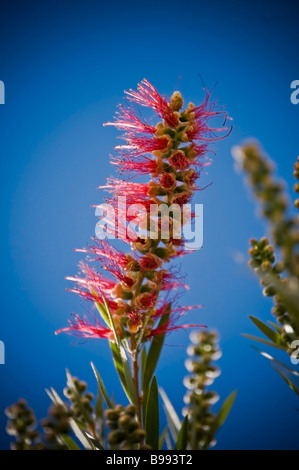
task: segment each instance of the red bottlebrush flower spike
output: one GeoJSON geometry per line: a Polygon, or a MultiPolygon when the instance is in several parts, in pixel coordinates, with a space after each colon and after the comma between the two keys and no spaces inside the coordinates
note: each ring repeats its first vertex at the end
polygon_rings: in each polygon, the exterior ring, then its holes
{"type": "Polygon", "coordinates": [[[178,118],[174,111],[171,109],[170,105],[158,92],[149,82],[146,78],[138,85],[138,91],[136,92],[132,90],[126,92],[128,99],[142,106],[149,107],[155,110],[165,121],[168,125],[172,126],[176,126],[178,123],[178,118]]]}
{"type": "MultiPolygon", "coordinates": [[[[189,310],[202,307],[174,307],[178,295],[171,292],[181,288],[188,289],[181,276],[168,267],[168,261],[191,252],[186,247],[184,238],[177,238],[174,233],[174,215],[169,216],[169,236],[162,235],[163,222],[161,215],[157,216],[157,236],[153,237],[148,229],[142,236],[132,232],[129,222],[152,220],[151,207],[163,204],[169,207],[173,204],[182,207],[190,201],[195,191],[199,189],[196,185],[202,167],[211,164],[207,156],[208,142],[223,138],[231,130],[226,127],[210,127],[210,119],[228,115],[210,100],[211,93],[206,90],[204,102],[198,107],[191,103],[183,110],[183,98],[177,90],[169,99],[162,96],[145,78],[138,86],[138,90],[125,92],[127,99],[139,106],[145,106],[154,110],[159,121],[153,126],[142,120],[131,106],[120,106],[115,121],[106,123],[123,131],[125,144],[116,147],[117,155],[110,158],[121,174],[126,174],[126,180],[110,177],[101,188],[112,194],[97,208],[103,209],[109,205],[110,210],[103,220],[107,225],[107,236],[114,234],[131,246],[132,252],[125,253],[113,247],[109,240],[94,240],[92,245],[79,251],[89,254],[89,262],[98,263],[108,276],[103,275],[86,263],[81,263],[81,276],[67,278],[77,284],[71,291],[92,302],[99,313],[91,313],[92,321],[74,316],[68,327],[57,331],[77,334],[84,337],[103,338],[123,340],[130,353],[138,354],[140,345],[154,337],[176,329],[201,325],[178,325],[177,321],[189,310]],[[127,208],[131,204],[142,204],[143,214],[128,213],[127,208]],[[149,177],[147,182],[131,182],[132,178],[145,175],[149,177]],[[126,209],[119,205],[120,197],[126,200],[126,209]],[[166,316],[163,326],[158,322],[166,316]]],[[[191,211],[190,220],[195,217],[191,211]]]]}

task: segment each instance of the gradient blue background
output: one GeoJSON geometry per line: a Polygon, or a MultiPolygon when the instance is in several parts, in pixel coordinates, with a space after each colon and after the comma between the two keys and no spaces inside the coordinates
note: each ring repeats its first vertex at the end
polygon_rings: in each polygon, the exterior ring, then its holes
{"type": "MultiPolygon", "coordinates": [[[[253,136],[261,140],[265,149],[275,161],[280,175],[292,185],[292,165],[298,153],[299,106],[290,103],[290,83],[298,78],[299,4],[296,0],[282,2],[196,1],[103,2],[73,1],[34,2],[0,1],[0,78],[6,84],[6,104],[0,107],[1,197],[1,307],[0,338],[6,344],[6,365],[0,366],[0,445],[3,450],[9,447],[9,439],[5,434],[4,407],[23,395],[41,417],[50,403],[43,389],[51,385],[61,392],[64,385],[64,368],[88,381],[95,392],[96,386],[88,363],[93,360],[119,401],[124,399],[111,366],[110,354],[105,341],[75,341],[67,336],[54,337],[55,330],[66,325],[70,312],[83,312],[84,302],[64,290],[68,284],[63,277],[76,273],[80,255],[73,252],[73,247],[83,247],[93,234],[96,220],[90,204],[102,202],[103,194],[95,189],[113,172],[108,157],[116,143],[117,131],[100,125],[112,117],[125,89],[135,86],[145,76],[163,93],[172,94],[178,79],[182,75],[179,87],[187,99],[200,103],[204,96],[198,73],[202,75],[208,87],[218,84],[214,93],[227,108],[234,121],[234,131],[227,139],[214,145],[217,155],[201,183],[214,183],[196,199],[204,204],[204,248],[183,261],[182,268],[188,275],[191,291],[184,296],[185,304],[204,303],[204,309],[190,314],[187,320],[206,324],[220,331],[223,356],[219,362],[223,373],[214,385],[223,400],[232,389],[238,389],[238,398],[230,417],[218,436],[217,449],[294,449],[298,447],[298,399],[266,361],[250,347],[250,342],[239,335],[243,332],[257,333],[247,316],[251,314],[270,320],[271,301],[263,298],[257,281],[247,269],[245,260],[250,236],[263,236],[266,228],[256,214],[255,204],[241,177],[234,171],[230,148],[244,139],[253,136]]],[[[168,336],[157,376],[179,411],[182,405],[185,348],[188,343],[188,332],[182,331],[168,336]]]]}

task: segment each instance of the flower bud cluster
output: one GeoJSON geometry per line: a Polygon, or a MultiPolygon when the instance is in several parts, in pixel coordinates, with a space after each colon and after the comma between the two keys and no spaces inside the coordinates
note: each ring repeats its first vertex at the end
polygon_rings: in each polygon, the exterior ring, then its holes
{"type": "Polygon", "coordinates": [[[189,357],[186,361],[186,368],[190,374],[184,380],[184,384],[188,390],[184,398],[186,406],[183,410],[184,414],[188,414],[190,426],[190,436],[191,448],[197,450],[206,449],[215,445],[214,433],[215,415],[211,410],[212,405],[219,400],[218,394],[212,391],[207,390],[207,387],[213,384],[215,378],[219,376],[220,372],[219,368],[214,365],[213,361],[218,359],[222,355],[217,344],[217,334],[211,331],[194,332],[191,333],[190,338],[193,344],[187,350],[189,357]]]}
{"type": "Polygon", "coordinates": [[[105,414],[107,426],[109,427],[110,431],[108,435],[108,443],[111,449],[132,450],[145,450],[149,447],[143,444],[145,433],[138,423],[136,415],[136,409],[134,405],[131,404],[125,407],[121,405],[116,405],[114,408],[106,410],[105,414]]]}

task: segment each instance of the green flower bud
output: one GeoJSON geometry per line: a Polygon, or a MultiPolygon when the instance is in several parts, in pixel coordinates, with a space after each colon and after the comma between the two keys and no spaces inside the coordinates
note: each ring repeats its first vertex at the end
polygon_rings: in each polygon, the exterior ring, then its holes
{"type": "Polygon", "coordinates": [[[256,269],[260,264],[259,262],[254,259],[250,259],[248,262],[249,267],[253,269],[256,269]]]}
{"type": "Polygon", "coordinates": [[[118,425],[120,428],[127,429],[129,426],[131,422],[131,420],[130,416],[126,415],[122,415],[118,420],[118,425]]]}
{"type": "Polygon", "coordinates": [[[263,289],[263,295],[269,297],[271,297],[275,295],[276,294],[276,290],[274,286],[272,285],[268,286],[263,289]]]}
{"type": "Polygon", "coordinates": [[[179,91],[175,91],[172,95],[171,97],[170,104],[171,108],[175,111],[179,111],[182,108],[183,104],[183,99],[181,94],[179,91]]]}
{"type": "Polygon", "coordinates": [[[83,381],[81,381],[78,383],[78,387],[77,387],[80,392],[83,393],[87,388],[87,383],[83,381]]]}
{"type": "Polygon", "coordinates": [[[276,263],[273,269],[274,269],[274,272],[280,274],[285,270],[285,266],[283,261],[280,261],[276,263]]]}
{"type": "Polygon", "coordinates": [[[262,237],[259,243],[259,247],[262,248],[263,248],[269,245],[270,242],[269,241],[267,237],[262,237]]]}
{"type": "Polygon", "coordinates": [[[106,410],[105,414],[107,419],[109,419],[111,421],[117,421],[119,417],[118,411],[117,413],[114,409],[109,409],[107,410],[106,410]]]}
{"type": "Polygon", "coordinates": [[[62,419],[61,419],[57,425],[56,429],[58,433],[67,433],[69,430],[69,423],[67,418],[65,417],[62,419]]]}
{"type": "Polygon", "coordinates": [[[275,315],[282,315],[287,311],[284,305],[280,303],[272,307],[272,313],[275,315]]]}
{"type": "Polygon", "coordinates": [[[140,450],[152,450],[152,447],[151,446],[147,444],[144,444],[140,446],[140,450]]]}
{"type": "Polygon", "coordinates": [[[136,413],[136,409],[134,405],[130,404],[125,408],[125,412],[129,415],[133,417],[135,417],[136,413]]]}
{"type": "Polygon", "coordinates": [[[269,260],[265,260],[267,261],[263,261],[261,265],[262,269],[266,271],[269,271],[272,267],[272,265],[269,260]]]}
{"type": "Polygon", "coordinates": [[[130,436],[130,441],[133,443],[138,443],[142,441],[145,437],[145,431],[141,429],[136,429],[130,436]]]}
{"type": "Polygon", "coordinates": [[[94,396],[91,392],[87,392],[85,395],[85,399],[86,398],[90,401],[92,401],[94,397],[94,396]]]}
{"type": "Polygon", "coordinates": [[[138,421],[131,421],[128,427],[128,430],[130,433],[136,430],[136,428],[137,430],[139,426],[137,422],[138,421]]]}
{"type": "Polygon", "coordinates": [[[114,445],[119,444],[125,439],[126,435],[123,431],[117,430],[113,431],[111,431],[108,435],[108,442],[110,445],[114,445]]]}

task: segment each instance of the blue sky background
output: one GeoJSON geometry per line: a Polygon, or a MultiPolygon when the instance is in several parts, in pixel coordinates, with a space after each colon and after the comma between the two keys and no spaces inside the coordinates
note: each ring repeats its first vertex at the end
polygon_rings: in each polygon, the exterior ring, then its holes
{"type": "MultiPolygon", "coordinates": [[[[250,347],[250,341],[240,336],[244,332],[255,334],[256,330],[248,318],[249,313],[265,320],[271,319],[271,301],[263,298],[257,280],[240,259],[246,258],[249,237],[263,235],[267,229],[258,217],[255,204],[241,177],[234,171],[230,148],[252,135],[262,141],[264,149],[276,163],[279,174],[292,185],[292,165],[298,153],[299,106],[290,103],[290,82],[299,78],[297,45],[299,40],[298,18],[299,2],[294,0],[282,2],[262,1],[239,2],[234,0],[206,2],[192,0],[188,1],[112,2],[64,0],[48,2],[0,1],[0,78],[6,85],[6,104],[0,106],[1,203],[1,301],[0,338],[6,344],[6,365],[0,365],[0,448],[8,449],[9,439],[5,434],[4,407],[22,396],[34,407],[39,418],[44,415],[49,403],[44,388],[52,385],[60,392],[64,385],[64,370],[67,366],[72,373],[89,382],[92,390],[97,390],[88,362],[94,361],[117,400],[124,400],[112,370],[109,350],[104,341],[74,341],[68,336],[54,336],[55,330],[66,325],[70,312],[83,312],[84,304],[75,295],[65,292],[65,276],[75,274],[80,257],[72,248],[84,246],[93,234],[96,220],[90,204],[102,202],[104,195],[95,188],[113,173],[108,156],[117,142],[115,129],[101,127],[102,123],[111,119],[125,89],[134,88],[145,76],[163,93],[171,94],[181,76],[179,87],[186,99],[200,103],[204,95],[198,73],[202,75],[208,88],[218,82],[214,94],[227,108],[234,121],[234,131],[228,138],[213,145],[217,154],[202,181],[203,185],[213,181],[213,185],[198,195],[196,201],[204,203],[204,248],[183,260],[182,269],[187,272],[191,291],[184,296],[185,304],[202,303],[205,309],[188,314],[188,321],[204,323],[220,332],[223,356],[219,363],[223,372],[214,385],[223,400],[234,389],[238,389],[238,398],[230,417],[218,436],[217,449],[298,449],[297,415],[298,399],[266,361],[250,347]]],[[[179,410],[182,406],[185,348],[188,343],[188,332],[180,331],[168,336],[157,377],[179,410]]]]}

